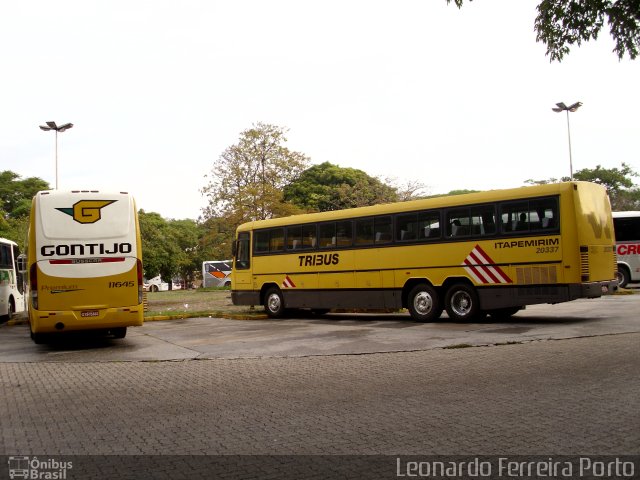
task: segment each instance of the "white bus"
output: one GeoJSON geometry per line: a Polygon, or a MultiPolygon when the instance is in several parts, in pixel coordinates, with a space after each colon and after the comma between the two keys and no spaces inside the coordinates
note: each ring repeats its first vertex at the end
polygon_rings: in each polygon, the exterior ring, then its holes
{"type": "Polygon", "coordinates": [[[79,330],[100,330],[119,338],[125,337],[128,326],[140,326],[143,322],[143,271],[140,232],[136,207],[132,196],[126,193],[109,193],[83,190],[70,192],[44,191],[37,193],[32,202],[28,247],[28,285],[29,291],[28,306],[31,335],[34,342],[41,343],[48,334],[79,330]]]}
{"type": "Polygon", "coordinates": [[[222,261],[203,261],[202,268],[203,288],[212,287],[231,287],[231,280],[232,260],[224,260],[222,261]]]}
{"type": "Polygon", "coordinates": [[[627,284],[635,282],[640,282],[640,211],[626,211],[622,212],[612,212],[613,218],[616,241],[617,265],[617,274],[619,287],[624,288],[627,284]]]}
{"type": "Polygon", "coordinates": [[[24,267],[19,265],[20,254],[18,246],[16,243],[8,239],[0,238],[0,320],[9,320],[15,313],[23,312],[25,308],[24,293],[25,288],[23,271],[24,267]]]}

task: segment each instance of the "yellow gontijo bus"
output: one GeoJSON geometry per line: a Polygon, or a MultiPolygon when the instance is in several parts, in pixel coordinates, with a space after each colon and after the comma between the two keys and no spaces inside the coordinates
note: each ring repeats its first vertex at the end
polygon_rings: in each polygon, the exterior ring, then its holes
{"type": "Polygon", "coordinates": [[[269,316],[278,317],[288,308],[308,308],[322,314],[330,309],[408,309],[415,320],[426,321],[437,319],[445,308],[450,319],[464,322],[483,313],[506,317],[531,304],[564,302],[580,298],[596,298],[615,289],[616,267],[612,218],[608,196],[603,186],[585,182],[571,182],[443,197],[250,222],[238,227],[234,248],[232,279],[232,299],[235,305],[264,305],[269,316]]]}
{"type": "Polygon", "coordinates": [[[81,330],[103,330],[119,338],[125,337],[128,326],[138,326],[143,324],[143,276],[140,231],[135,203],[131,195],[124,193],[108,193],[93,191],[41,191],[33,198],[28,241],[28,282],[29,292],[28,311],[32,339],[39,344],[48,333],[81,330]]]}

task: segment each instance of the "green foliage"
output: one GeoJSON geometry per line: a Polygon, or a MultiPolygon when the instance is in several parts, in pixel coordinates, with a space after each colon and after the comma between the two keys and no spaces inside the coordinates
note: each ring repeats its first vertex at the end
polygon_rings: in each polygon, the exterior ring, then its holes
{"type": "MultiPolygon", "coordinates": [[[[640,0],[542,0],[537,7],[538,14],[534,23],[534,29],[536,33],[536,40],[545,43],[547,47],[547,53],[551,61],[555,60],[560,61],[568,54],[572,45],[580,46],[583,41],[596,40],[603,27],[606,19],[609,25],[610,33],[615,43],[614,51],[621,60],[627,53],[632,60],[637,58],[640,45],[640,0]]],[[[454,0],[455,4],[460,8],[464,0],[454,0]]]]}
{"type": "Polygon", "coordinates": [[[283,145],[287,140],[285,136],[286,129],[276,126],[262,123],[257,123],[251,128],[242,132],[238,143],[226,149],[214,164],[209,177],[209,184],[202,189],[202,193],[208,198],[208,205],[203,211],[204,220],[212,218],[223,218],[234,227],[247,221],[269,218],[297,213],[293,206],[283,201],[282,192],[283,187],[295,179],[307,166],[308,158],[301,153],[291,151],[283,145]]]}
{"type": "Polygon", "coordinates": [[[0,172],[0,236],[15,241],[20,247],[21,251],[25,251],[25,245],[32,199],[38,191],[50,189],[49,184],[37,177],[30,177],[25,179],[21,179],[20,175],[8,170],[0,172]]]}
{"type": "Polygon", "coordinates": [[[15,219],[29,216],[32,199],[38,191],[50,189],[49,184],[40,178],[32,177],[21,179],[20,175],[8,170],[0,172],[0,210],[5,219],[11,218],[15,219]]]}
{"type": "Polygon", "coordinates": [[[165,282],[171,279],[177,268],[176,259],[177,249],[171,237],[167,221],[157,213],[147,213],[143,210],[140,210],[139,217],[142,245],[144,272],[145,278],[152,278],[160,274],[165,282]]]}
{"type": "MultiPolygon", "coordinates": [[[[585,181],[601,184],[606,188],[610,198],[612,209],[615,211],[640,210],[640,188],[634,184],[632,177],[637,177],[638,173],[633,170],[630,166],[623,162],[620,169],[618,168],[605,169],[598,165],[593,169],[585,168],[574,173],[574,180],[585,181]]],[[[561,181],[569,181],[570,177],[563,177],[559,180],[555,178],[545,180],[526,180],[525,183],[535,185],[554,183],[561,181]]]]}
{"type": "Polygon", "coordinates": [[[203,260],[225,259],[230,258],[231,250],[231,240],[234,233],[224,222],[213,219],[200,223],[190,219],[179,220],[165,219],[156,213],[140,210],[139,215],[143,254],[144,273],[146,278],[153,278],[159,274],[166,283],[178,276],[187,284],[192,284],[201,270],[203,260]]]}
{"type": "Polygon", "coordinates": [[[599,164],[593,169],[582,169],[574,174],[574,180],[589,181],[603,185],[607,189],[610,199],[613,211],[632,210],[637,210],[640,206],[640,188],[634,185],[632,178],[639,175],[626,164],[622,162],[622,168],[603,169],[599,164]]]}
{"type": "Polygon", "coordinates": [[[396,189],[385,184],[378,179],[370,176],[361,170],[350,168],[343,168],[328,162],[313,166],[306,170],[296,179],[284,187],[284,200],[292,203],[307,211],[326,211],[398,201],[399,197],[396,189]]]}
{"type": "Polygon", "coordinates": [[[543,41],[547,46],[547,54],[553,60],[561,61],[570,50],[569,46],[576,44],[580,46],[583,41],[596,40],[604,25],[605,17],[608,21],[611,35],[615,42],[614,51],[621,60],[626,52],[632,60],[636,58],[640,44],[640,2],[636,0],[543,0],[537,7],[538,13],[534,27],[537,34],[537,41],[543,41]]]}

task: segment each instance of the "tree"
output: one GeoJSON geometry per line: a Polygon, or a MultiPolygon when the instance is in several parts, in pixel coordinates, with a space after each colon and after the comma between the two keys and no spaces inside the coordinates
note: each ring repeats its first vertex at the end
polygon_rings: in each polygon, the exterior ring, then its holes
{"type": "Polygon", "coordinates": [[[352,168],[344,168],[327,162],[313,166],[301,173],[299,177],[284,187],[284,199],[307,211],[326,211],[385,203],[399,200],[398,193],[396,189],[385,184],[378,179],[367,175],[364,171],[352,168]]]}
{"type": "Polygon", "coordinates": [[[20,174],[7,170],[0,172],[0,210],[5,219],[12,218],[16,219],[29,216],[32,199],[38,191],[50,189],[49,183],[37,177],[30,177],[25,179],[21,179],[20,174]]]}
{"type": "Polygon", "coordinates": [[[144,274],[146,278],[152,278],[160,274],[164,281],[170,281],[177,270],[177,259],[179,251],[172,236],[167,221],[160,214],[151,212],[147,213],[143,210],[139,210],[139,218],[142,244],[143,258],[144,274]]]}
{"type": "MultiPolygon", "coordinates": [[[[534,23],[534,29],[536,33],[536,40],[545,43],[547,47],[547,54],[551,60],[561,61],[570,50],[570,46],[597,39],[606,19],[609,25],[610,33],[615,43],[614,51],[621,60],[627,53],[631,59],[636,59],[640,46],[640,0],[542,0],[537,7],[538,14],[534,23]]],[[[455,4],[460,8],[465,0],[454,0],[455,4]]],[[[453,0],[447,0],[448,4],[453,0]]]]}
{"type": "MultiPolygon", "coordinates": [[[[598,165],[593,169],[585,168],[574,173],[574,180],[587,181],[603,185],[607,190],[614,211],[636,210],[640,209],[640,188],[634,184],[632,177],[636,177],[639,175],[630,166],[623,162],[620,169],[616,168],[606,169],[598,165]]],[[[570,177],[563,177],[559,180],[553,178],[545,180],[526,180],[525,183],[532,184],[541,184],[556,183],[559,181],[569,181],[570,177]]]]}
{"type": "Polygon", "coordinates": [[[202,189],[202,193],[208,198],[208,205],[203,211],[204,220],[214,217],[225,218],[228,223],[235,226],[247,221],[269,218],[297,213],[297,209],[283,201],[282,188],[294,180],[306,167],[309,160],[304,154],[291,151],[284,146],[286,129],[277,126],[261,123],[257,123],[251,128],[242,132],[238,143],[226,149],[214,164],[209,176],[209,184],[202,189]]]}
{"type": "Polygon", "coordinates": [[[200,262],[207,260],[225,260],[231,258],[232,244],[235,234],[235,227],[230,225],[224,218],[212,217],[198,225],[200,231],[198,243],[198,247],[200,258],[200,262]]]}
{"type": "Polygon", "coordinates": [[[202,258],[199,246],[199,236],[201,231],[197,223],[194,220],[187,219],[183,220],[171,220],[167,222],[168,226],[168,232],[176,250],[175,272],[168,280],[171,289],[172,285],[170,279],[176,274],[180,276],[185,286],[191,285],[200,269],[202,258]]]}
{"type": "Polygon", "coordinates": [[[617,168],[605,169],[598,164],[594,170],[586,168],[578,171],[574,175],[575,180],[589,181],[603,185],[607,189],[613,210],[617,211],[622,210],[632,210],[637,209],[640,205],[640,189],[635,186],[631,177],[636,177],[639,175],[623,162],[621,170],[617,168]]]}
{"type": "Polygon", "coordinates": [[[40,178],[32,177],[21,179],[20,175],[8,170],[0,172],[0,236],[15,241],[19,245],[21,250],[24,251],[32,199],[38,191],[50,189],[49,184],[40,178]]]}

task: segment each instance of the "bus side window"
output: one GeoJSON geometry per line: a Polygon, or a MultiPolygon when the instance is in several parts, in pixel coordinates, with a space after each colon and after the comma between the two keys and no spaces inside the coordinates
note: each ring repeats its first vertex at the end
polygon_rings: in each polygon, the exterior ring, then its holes
{"type": "Polygon", "coordinates": [[[530,213],[531,217],[536,216],[540,221],[531,224],[531,229],[536,230],[540,229],[545,230],[555,230],[558,226],[558,216],[557,199],[553,198],[544,198],[530,201],[530,213]]]}
{"type": "Polygon", "coordinates": [[[295,226],[286,228],[287,234],[287,250],[293,250],[302,248],[302,226],[295,226]]]}
{"type": "Polygon", "coordinates": [[[503,233],[518,232],[529,231],[529,201],[521,201],[519,202],[506,202],[500,205],[500,214],[501,228],[503,233]]]}
{"type": "Polygon", "coordinates": [[[469,209],[459,209],[447,212],[447,237],[461,237],[470,235],[469,226],[470,224],[469,209]]]}
{"type": "Polygon", "coordinates": [[[269,251],[269,230],[263,230],[254,232],[254,253],[265,253],[269,251]]]}
{"type": "Polygon", "coordinates": [[[392,240],[392,223],[391,216],[380,216],[374,218],[375,242],[377,244],[386,243],[390,243],[392,240]]]}
{"type": "Polygon", "coordinates": [[[337,246],[344,247],[351,247],[353,243],[352,224],[350,220],[340,221],[336,222],[336,238],[337,246]]]}
{"type": "Polygon", "coordinates": [[[356,220],[355,225],[355,241],[356,245],[370,245],[374,243],[374,218],[367,218],[365,219],[360,219],[356,220]]]}
{"type": "Polygon", "coordinates": [[[317,245],[317,239],[316,224],[306,225],[302,227],[302,248],[307,249],[315,249],[317,245]]]}
{"type": "Polygon", "coordinates": [[[9,245],[0,245],[0,268],[8,269],[13,267],[11,260],[11,250],[9,245]]]}
{"type": "Polygon", "coordinates": [[[336,226],[335,222],[327,222],[319,225],[319,242],[321,248],[332,248],[336,246],[336,226]]]}
{"type": "Polygon", "coordinates": [[[275,228],[270,231],[270,245],[269,252],[279,252],[284,250],[284,228],[275,228]]]}
{"type": "Polygon", "coordinates": [[[415,240],[417,237],[416,233],[418,230],[418,219],[416,213],[410,213],[408,214],[400,214],[396,216],[396,241],[406,241],[415,240]]]}

